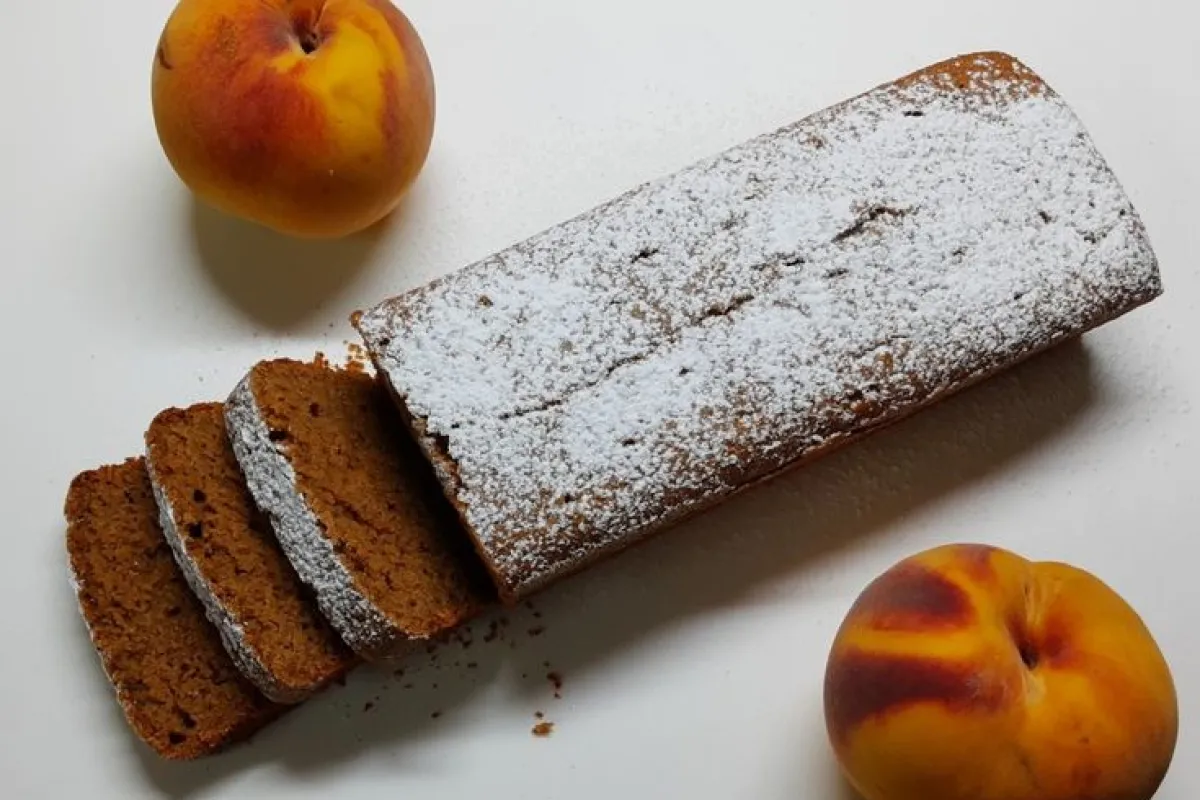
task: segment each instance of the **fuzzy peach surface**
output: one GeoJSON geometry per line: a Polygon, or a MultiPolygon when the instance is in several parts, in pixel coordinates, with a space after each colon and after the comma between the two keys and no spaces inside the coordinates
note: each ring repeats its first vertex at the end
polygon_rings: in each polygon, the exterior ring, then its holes
{"type": "Polygon", "coordinates": [[[1090,574],[1067,564],[1031,562],[1011,552],[979,545],[951,545],[920,553],[893,566],[864,589],[839,629],[826,666],[825,707],[829,739],[848,779],[867,800],[1150,800],[1166,775],[1178,734],[1177,696],[1167,662],[1140,617],[1115,591],[1090,574]]]}
{"type": "Polygon", "coordinates": [[[165,154],[180,178],[198,197],[224,211],[293,235],[315,237],[341,236],[369,226],[391,212],[424,166],[432,140],[435,100],[432,72],[424,46],[408,19],[386,0],[180,0],[166,23],[155,52],[152,75],[152,102],[156,129],[165,154]]]}

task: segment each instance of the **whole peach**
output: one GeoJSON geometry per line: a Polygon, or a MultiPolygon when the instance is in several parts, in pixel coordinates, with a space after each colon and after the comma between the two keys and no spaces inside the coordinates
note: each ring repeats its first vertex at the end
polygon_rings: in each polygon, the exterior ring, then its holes
{"type": "Polygon", "coordinates": [[[152,67],[152,105],[157,134],[168,160],[183,182],[201,199],[226,212],[299,237],[338,237],[366,228],[391,212],[424,166],[431,144],[435,113],[435,94],[431,67],[423,43],[405,15],[386,0],[179,0],[162,31],[152,67]]]}
{"type": "Polygon", "coordinates": [[[869,584],[851,607],[836,636],[826,668],[825,711],[828,734],[847,780],[868,800],[1150,800],[1172,761],[1178,730],[1177,698],[1169,666],[1140,617],[1115,591],[1089,573],[1064,563],[1033,563],[1011,552],[981,545],[955,544],[929,550],[900,561],[869,584]]]}

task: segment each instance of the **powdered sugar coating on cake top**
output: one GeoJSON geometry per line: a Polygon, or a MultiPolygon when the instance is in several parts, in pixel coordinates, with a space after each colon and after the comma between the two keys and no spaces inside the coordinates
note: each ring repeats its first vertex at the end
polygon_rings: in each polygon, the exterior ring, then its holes
{"type": "Polygon", "coordinates": [[[381,611],[356,587],[352,576],[339,559],[318,518],[297,485],[297,477],[283,444],[271,441],[270,431],[255,399],[251,372],[240,381],[225,405],[226,424],[232,447],[255,503],[269,518],[282,549],[302,581],[313,589],[319,609],[350,649],[361,655],[372,657],[390,655],[400,646],[400,633],[381,611]]]}
{"type": "Polygon", "coordinates": [[[1020,63],[992,54],[968,56],[881,88],[635,190],[434,283],[369,309],[356,323],[375,362],[397,396],[507,598],[513,599],[850,435],[866,431],[1150,300],[1161,292],[1156,261],[1137,214],[1080,122],[1064,102],[1020,63]]]}

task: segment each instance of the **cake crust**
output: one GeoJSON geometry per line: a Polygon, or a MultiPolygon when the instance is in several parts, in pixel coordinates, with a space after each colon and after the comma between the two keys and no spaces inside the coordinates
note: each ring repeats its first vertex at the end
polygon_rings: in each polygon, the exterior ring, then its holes
{"type": "Polygon", "coordinates": [[[356,315],[353,322],[507,601],[518,599],[732,495],[930,405],[995,373],[1148,303],[1162,292],[1157,263],[1140,218],[1078,118],[1061,98],[1024,64],[1003,53],[975,53],[936,64],[645,185],[485,259],[356,315]]]}

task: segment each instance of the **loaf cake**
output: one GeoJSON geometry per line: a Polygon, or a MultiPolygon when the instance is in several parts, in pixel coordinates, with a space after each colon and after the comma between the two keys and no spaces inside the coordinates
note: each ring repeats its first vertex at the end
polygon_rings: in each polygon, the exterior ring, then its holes
{"type": "Polygon", "coordinates": [[[352,650],[371,660],[403,653],[405,643],[444,634],[481,610],[495,596],[485,573],[418,448],[404,430],[383,385],[362,370],[332,368],[319,359],[311,362],[280,359],[258,363],[242,380],[227,400],[225,413],[232,447],[256,504],[268,514],[283,549],[304,581],[312,588],[323,613],[352,650]]]}
{"type": "Polygon", "coordinates": [[[161,756],[171,759],[189,759],[218,751],[252,733],[291,707],[271,702],[240,674],[179,569],[157,523],[158,511],[142,457],[80,473],[70,484],[65,503],[68,561],[82,617],[124,714],[135,734],[161,756]]]}
{"type": "Polygon", "coordinates": [[[1059,96],[1026,66],[1004,54],[980,52],[934,65],[649,183],[452,274],[356,314],[353,322],[507,602],[511,602],[721,500],[1147,303],[1162,292],[1157,262],[1136,211],[1081,123],[1059,96]]]}
{"type": "Polygon", "coordinates": [[[236,665],[266,696],[280,703],[297,703],[344,675],[358,660],[320,613],[308,587],[301,582],[278,543],[266,517],[257,509],[244,481],[227,435],[222,404],[209,402],[159,412],[146,431],[146,463],[159,510],[162,530],[188,583],[204,605],[236,665]]]}

